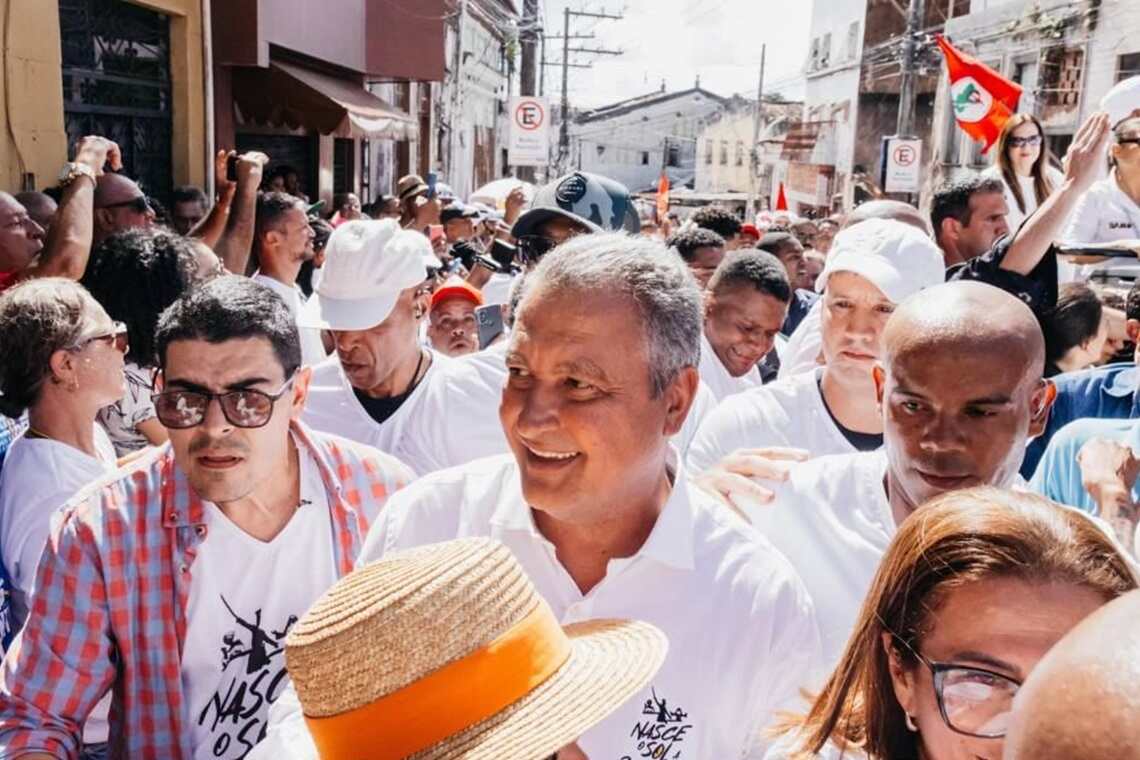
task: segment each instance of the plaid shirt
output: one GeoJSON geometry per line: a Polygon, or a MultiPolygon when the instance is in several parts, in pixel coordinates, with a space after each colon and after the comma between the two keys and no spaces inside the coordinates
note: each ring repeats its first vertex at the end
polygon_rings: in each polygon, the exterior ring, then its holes
{"type": "MultiPolygon", "coordinates": [[[[9,759],[34,751],[72,759],[79,755],[81,726],[96,702],[108,691],[114,691],[110,718],[111,756],[139,760],[189,760],[192,756],[181,682],[181,654],[187,627],[186,613],[195,555],[206,534],[203,503],[191,488],[167,444],[82,491],[56,516],[40,563],[29,620],[4,659],[0,695],[0,754],[9,759]]],[[[314,455],[327,491],[335,534],[334,556],[340,576],[350,572],[368,529],[389,496],[412,479],[409,468],[377,450],[295,425],[293,431],[300,447],[314,455]]]]}

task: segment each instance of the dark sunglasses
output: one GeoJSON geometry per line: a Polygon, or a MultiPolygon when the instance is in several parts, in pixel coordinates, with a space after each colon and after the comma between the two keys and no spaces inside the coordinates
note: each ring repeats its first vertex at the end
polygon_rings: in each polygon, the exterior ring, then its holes
{"type": "Polygon", "coordinates": [[[100,206],[104,209],[130,207],[135,213],[143,214],[152,209],[148,200],[145,196],[140,196],[126,201],[100,206]]]}
{"type": "Polygon", "coordinates": [[[1043,142],[1040,134],[1026,137],[1011,137],[1009,143],[1011,147],[1036,146],[1043,142]]]}
{"type": "Polygon", "coordinates": [[[125,354],[129,351],[128,329],[124,323],[116,321],[112,323],[112,327],[111,331],[80,339],[71,349],[77,351],[84,349],[93,342],[107,342],[120,352],[125,354]]]}
{"type": "Polygon", "coordinates": [[[1136,144],[1140,145],[1140,136],[1136,137],[1131,137],[1119,138],[1116,140],[1117,144],[1123,145],[1124,144],[1136,144]]]}
{"type": "Polygon", "coordinates": [[[245,428],[257,428],[265,426],[271,419],[276,403],[288,390],[296,377],[292,374],[278,392],[273,394],[251,389],[244,389],[218,394],[205,392],[182,390],[167,391],[152,395],[156,416],[164,427],[171,429],[185,429],[200,425],[204,420],[211,402],[216,398],[227,421],[236,427],[245,428]]]}
{"type": "Polygon", "coordinates": [[[543,256],[559,244],[559,243],[551,238],[540,235],[527,235],[518,238],[516,244],[519,258],[522,263],[527,264],[537,263],[543,256]]]}

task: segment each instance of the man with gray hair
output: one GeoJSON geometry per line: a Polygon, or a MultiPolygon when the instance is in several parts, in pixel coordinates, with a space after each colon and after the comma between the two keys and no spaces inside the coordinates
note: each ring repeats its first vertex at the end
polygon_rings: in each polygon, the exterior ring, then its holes
{"type": "MultiPolygon", "coordinates": [[[[811,603],[787,561],[731,513],[691,486],[670,439],[681,427],[697,389],[701,326],[701,296],[683,261],[659,242],[608,233],[576,238],[547,254],[527,279],[506,356],[510,374],[499,413],[512,453],[428,475],[395,495],[367,540],[361,565],[401,550],[463,536],[494,536],[513,552],[563,625],[600,618],[631,617],[653,623],[669,636],[669,656],[651,684],[579,740],[587,757],[665,756],[699,760],[764,756],[766,730],[780,709],[796,706],[800,687],[817,671],[818,641],[811,603]]],[[[296,738],[296,719],[280,701],[271,718],[269,739],[252,757],[311,757],[296,738]]]]}

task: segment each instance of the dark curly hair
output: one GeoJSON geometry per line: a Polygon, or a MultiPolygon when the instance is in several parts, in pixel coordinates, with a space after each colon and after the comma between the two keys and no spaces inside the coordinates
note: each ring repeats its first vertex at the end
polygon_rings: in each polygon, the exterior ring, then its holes
{"type": "Polygon", "coordinates": [[[81,281],[114,320],[123,322],[127,326],[130,348],[126,358],[143,367],[154,366],[156,359],[155,332],[160,314],[196,282],[197,274],[196,252],[192,241],[169,230],[158,228],[135,228],[117,232],[105,240],[93,250],[87,269],[81,281]]]}
{"type": "Polygon", "coordinates": [[[665,242],[666,246],[676,250],[687,263],[692,261],[698,249],[712,247],[723,248],[725,244],[724,238],[711,230],[700,227],[691,227],[671,235],[665,242]]]}
{"type": "Polygon", "coordinates": [[[38,278],[16,285],[0,295],[0,413],[10,417],[18,417],[38,399],[43,384],[51,373],[50,360],[54,352],[74,346],[90,323],[92,313],[98,311],[98,305],[85,289],[73,281],[62,278],[38,278]]]}
{"type": "Polygon", "coordinates": [[[710,230],[718,234],[726,240],[730,239],[739,234],[742,224],[741,220],[728,209],[717,206],[706,206],[695,212],[690,218],[698,227],[710,230]]]}

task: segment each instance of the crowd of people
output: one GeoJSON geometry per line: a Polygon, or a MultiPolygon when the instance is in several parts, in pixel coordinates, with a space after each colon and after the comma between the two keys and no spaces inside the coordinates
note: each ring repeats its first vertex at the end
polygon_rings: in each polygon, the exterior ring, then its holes
{"type": "Polygon", "coordinates": [[[766,213],[752,220],[712,205],[677,221],[648,215],[619,182],[577,171],[529,191],[522,183],[494,204],[470,203],[434,177],[407,176],[370,204],[351,193],[312,203],[294,170],[259,152],[218,152],[213,200],[196,187],[174,188],[167,213],[123,172],[118,145],[98,135],[84,138],[48,193],[0,194],[0,637],[0,755],[16,758],[554,758],[955,760],[959,757],[1074,760],[1138,758],[1132,709],[1140,702],[1140,533],[1139,284],[1121,288],[1119,262],[1140,252],[1140,78],[1121,83],[1056,161],[1034,116],[1017,114],[1005,124],[992,170],[939,185],[928,212],[884,198],[821,220],[766,213]]]}

